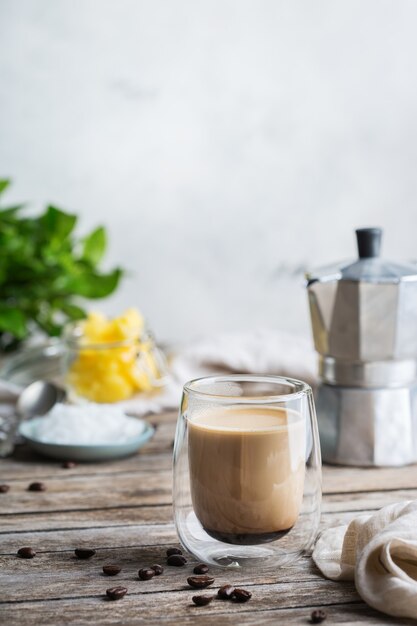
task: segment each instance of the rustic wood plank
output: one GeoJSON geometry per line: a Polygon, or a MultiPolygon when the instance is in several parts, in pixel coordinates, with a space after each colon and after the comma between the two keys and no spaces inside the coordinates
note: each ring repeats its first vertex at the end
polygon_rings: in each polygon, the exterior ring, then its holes
{"type": "Polygon", "coordinates": [[[344,467],[323,465],[323,493],[330,494],[337,493],[367,491],[388,491],[400,489],[417,489],[417,464],[404,467],[382,468],[362,468],[344,467]]]}
{"type": "MultiPolygon", "coordinates": [[[[57,530],[110,527],[116,528],[141,524],[153,524],[171,523],[173,519],[172,505],[141,506],[133,507],[84,510],[80,511],[68,511],[48,513],[35,513],[6,515],[0,516],[0,536],[6,533],[21,533],[57,530]]],[[[337,511],[326,511],[322,515],[322,526],[335,525],[348,522],[356,515],[357,511],[337,511]]],[[[360,513],[372,513],[371,509],[363,509],[360,513]]]]}
{"type": "MultiPolygon", "coordinates": [[[[268,610],[239,615],[239,623],[248,626],[277,626],[281,624],[285,626],[297,625],[296,626],[311,624],[310,616],[313,609],[324,609],[327,615],[327,620],[323,623],[328,625],[341,624],[348,626],[355,626],[359,623],[366,626],[377,624],[415,625],[415,620],[395,619],[372,609],[363,602],[354,602],[349,604],[323,605],[290,609],[285,609],[272,607],[268,610]]],[[[216,615],[205,615],[203,619],[196,620],[194,615],[181,617],[181,624],[193,626],[201,621],[205,626],[227,626],[236,626],[236,618],[233,612],[228,614],[216,615]]],[[[172,623],[171,618],[162,618],[160,623],[172,623]]]]}
{"type": "Polygon", "coordinates": [[[376,510],[381,508],[386,505],[406,500],[413,500],[417,499],[417,489],[401,490],[374,492],[358,492],[342,494],[326,495],[323,501],[322,512],[352,511],[361,512],[368,509],[376,510]]]}
{"type": "Polygon", "coordinates": [[[17,446],[18,452],[12,457],[0,460],[0,471],[1,481],[12,483],[17,480],[46,480],[50,478],[59,479],[65,479],[70,476],[90,476],[98,473],[116,476],[120,473],[133,472],[146,472],[172,469],[172,458],[170,452],[164,453],[149,452],[146,445],[133,455],[123,459],[91,463],[78,463],[75,468],[67,469],[62,468],[62,461],[49,459],[31,450],[25,445],[17,446]]]}
{"type": "Polygon", "coordinates": [[[131,525],[153,523],[168,523],[172,521],[173,516],[171,504],[164,505],[127,507],[120,508],[116,507],[103,509],[90,509],[71,511],[63,511],[15,514],[5,515],[0,516],[0,536],[5,533],[14,532],[43,531],[84,528],[117,527],[131,525]]]}
{"type": "Polygon", "coordinates": [[[32,546],[38,553],[45,552],[71,552],[77,547],[90,546],[96,548],[138,548],[145,546],[162,546],[177,545],[178,541],[173,522],[164,524],[148,524],[118,527],[87,528],[74,530],[32,531],[24,533],[13,533],[1,535],[0,555],[15,555],[18,549],[24,545],[32,546]]]}
{"type": "Polygon", "coordinates": [[[47,489],[42,492],[32,492],[27,490],[28,481],[16,480],[11,485],[10,491],[5,494],[0,494],[1,514],[71,510],[130,506],[134,505],[167,504],[171,503],[172,485],[172,471],[166,471],[142,473],[127,472],[114,478],[112,476],[99,474],[88,476],[81,476],[73,475],[66,478],[53,478],[45,482],[47,489]]]}
{"type": "MultiPolygon", "coordinates": [[[[177,613],[172,605],[161,607],[160,613],[151,617],[142,615],[141,602],[126,595],[123,600],[113,603],[102,602],[99,606],[96,600],[81,598],[76,605],[70,601],[56,601],[48,602],[46,608],[40,603],[24,603],[19,606],[20,626],[56,625],[59,614],[61,624],[76,624],[80,626],[95,624],[133,626],[139,624],[177,624],[194,626],[198,624],[205,626],[234,626],[238,623],[248,626],[306,625],[310,623],[311,609],[322,608],[320,604],[291,609],[273,606],[261,610],[251,611],[248,603],[245,613],[241,612],[242,606],[228,604],[213,613],[213,604],[206,607],[198,608],[190,606],[187,614],[182,614],[180,622],[176,617],[177,613]]],[[[355,626],[359,623],[365,626],[372,626],[376,624],[396,624],[405,626],[415,624],[412,620],[394,619],[371,609],[361,602],[347,604],[324,605],[329,618],[324,624],[343,624],[347,626],[355,626]]],[[[16,623],[16,606],[11,605],[7,608],[4,604],[0,609],[0,618],[6,623],[16,623]]]]}
{"type": "MultiPolygon", "coordinates": [[[[171,443],[170,439],[168,449],[158,452],[153,451],[148,448],[148,444],[133,456],[123,459],[98,463],[81,463],[72,469],[62,469],[62,462],[50,460],[32,451],[25,445],[18,446],[14,456],[0,460],[0,478],[2,482],[13,482],[17,480],[30,480],[65,479],[70,476],[85,476],[110,474],[116,476],[120,473],[139,472],[150,472],[164,470],[168,471],[172,469],[171,443]]],[[[323,466],[323,493],[328,494],[368,491],[380,491],[402,489],[417,489],[417,465],[412,465],[404,468],[353,468],[329,466],[323,466]]]]}
{"type": "MultiPolygon", "coordinates": [[[[178,540],[173,521],[172,511],[170,507],[162,508],[162,514],[165,519],[158,524],[154,522],[153,508],[147,509],[148,518],[140,520],[139,524],[128,519],[128,523],[112,525],[100,519],[93,522],[90,517],[85,527],[65,528],[56,528],[54,519],[50,518],[48,526],[42,530],[33,530],[5,532],[1,532],[0,555],[15,555],[16,551],[24,545],[30,545],[38,551],[52,552],[57,551],[67,551],[81,545],[92,545],[96,548],[104,548],[176,545],[178,540]]],[[[320,531],[331,526],[335,526],[348,523],[356,515],[355,512],[323,514],[320,526],[320,531]]],[[[144,509],[138,509],[139,513],[144,509]]],[[[99,514],[101,519],[101,510],[99,514]]]]}
{"type": "MultiPolygon", "coordinates": [[[[55,478],[45,481],[48,490],[40,493],[27,491],[28,481],[14,481],[9,492],[0,496],[1,514],[20,514],[114,508],[153,505],[170,505],[172,500],[172,472],[167,470],[159,472],[128,472],[114,476],[100,474],[89,476],[72,475],[65,479],[55,478]]],[[[401,490],[331,494],[325,497],[322,510],[326,512],[335,511],[356,511],[376,509],[393,502],[417,499],[417,489],[401,490]]]]}
{"type": "MultiPolygon", "coordinates": [[[[59,613],[61,623],[85,624],[89,623],[112,624],[146,624],[153,623],[210,624],[278,624],[308,624],[312,608],[325,608],[329,615],[327,623],[362,624],[386,623],[391,624],[412,624],[414,621],[395,619],[381,614],[365,606],[360,600],[351,583],[307,582],[303,583],[301,592],[295,585],[284,583],[250,586],[253,596],[248,604],[237,604],[215,600],[208,607],[197,608],[189,601],[195,592],[191,590],[171,591],[167,593],[142,592],[138,589],[141,583],[136,586],[131,581],[128,594],[119,602],[108,602],[104,596],[104,589],[108,583],[104,580],[101,594],[91,597],[79,596],[77,600],[67,599],[33,602],[25,602],[18,605],[20,624],[55,624],[59,613]]],[[[2,604],[0,608],[0,618],[5,622],[16,618],[16,605],[2,604]]]]}
{"type": "MultiPolygon", "coordinates": [[[[68,470],[62,469],[60,461],[49,460],[33,452],[26,446],[18,446],[16,456],[0,460],[0,481],[12,483],[25,480],[65,479],[72,476],[78,477],[110,474],[115,476],[126,473],[139,472],[170,471],[172,467],[171,447],[172,439],[164,444],[164,450],[159,452],[151,449],[148,444],[136,454],[125,459],[92,464],[83,462],[73,469],[68,470]]],[[[347,493],[369,491],[386,491],[412,489],[417,489],[417,464],[403,468],[346,468],[330,466],[323,466],[323,494],[347,493]]]]}
{"type": "MultiPolygon", "coordinates": [[[[131,586],[138,592],[149,593],[170,592],[174,590],[191,590],[186,581],[187,577],[191,576],[197,561],[190,556],[186,567],[178,568],[166,566],[165,550],[154,538],[154,546],[148,547],[141,545],[131,548],[98,549],[96,555],[87,561],[83,561],[74,557],[73,546],[97,546],[92,542],[85,543],[81,541],[72,545],[66,543],[67,552],[38,552],[36,557],[30,561],[21,559],[14,555],[0,557],[0,565],[3,570],[4,590],[0,602],[13,601],[25,601],[70,598],[77,598],[80,594],[80,584],[82,589],[81,595],[96,595],[102,593],[103,584],[131,586]],[[138,569],[151,566],[155,562],[166,567],[163,574],[148,581],[141,581],[138,577],[138,569]],[[110,579],[101,572],[104,564],[117,564],[122,567],[122,572],[116,577],[110,579]],[[36,585],[28,585],[29,579],[36,580],[36,585]]],[[[232,582],[235,586],[252,587],[260,584],[267,585],[285,583],[292,587],[302,583],[314,581],[321,586],[323,579],[310,558],[305,557],[299,561],[278,569],[274,566],[266,566],[258,570],[246,570],[228,571],[223,568],[211,568],[211,573],[214,578],[216,587],[232,582]]],[[[173,540],[169,545],[175,545],[173,540]]]]}
{"type": "MultiPolygon", "coordinates": [[[[42,596],[42,591],[48,592],[43,583],[39,590],[40,604],[46,612],[52,601],[59,599],[62,609],[71,603],[76,606],[75,598],[91,598],[90,606],[95,606],[97,611],[96,622],[100,622],[100,612],[106,614],[108,607],[115,605],[103,599],[106,588],[124,583],[130,593],[117,605],[130,604],[133,609],[135,602],[141,612],[141,616],[150,618],[165,614],[170,610],[174,610],[176,618],[186,615],[196,615],[196,608],[190,605],[192,596],[198,593],[182,581],[173,582],[170,591],[162,589],[163,574],[154,584],[160,583],[162,592],[150,591],[150,583],[156,580],[144,581],[131,577],[124,579],[110,579],[95,573],[89,577],[85,575],[73,580],[71,587],[76,595],[45,600],[42,596]]],[[[289,582],[273,582],[269,584],[248,584],[244,586],[254,594],[249,604],[227,604],[235,614],[266,610],[272,607],[281,608],[291,608],[307,606],[314,604],[335,604],[361,601],[352,583],[335,583],[317,577],[317,580],[308,580],[299,585],[289,582]]],[[[206,607],[207,613],[225,613],[225,602],[217,601],[206,607]]],[[[229,574],[227,581],[234,583],[234,578],[229,574]]],[[[214,594],[218,588],[217,580],[213,590],[214,594]]],[[[0,606],[8,603],[3,600],[0,606]]],[[[18,603],[20,611],[22,603],[18,603]]]]}

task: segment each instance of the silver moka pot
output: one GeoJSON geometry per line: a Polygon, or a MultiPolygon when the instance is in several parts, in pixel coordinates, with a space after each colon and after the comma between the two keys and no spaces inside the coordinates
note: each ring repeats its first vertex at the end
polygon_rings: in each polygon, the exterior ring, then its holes
{"type": "Polygon", "coordinates": [[[332,463],[363,466],[400,465],[417,462],[417,265],[387,262],[379,256],[382,231],[377,227],[356,230],[359,257],[356,261],[325,268],[306,275],[315,348],[319,354],[320,383],[316,401],[323,460],[332,463]]]}

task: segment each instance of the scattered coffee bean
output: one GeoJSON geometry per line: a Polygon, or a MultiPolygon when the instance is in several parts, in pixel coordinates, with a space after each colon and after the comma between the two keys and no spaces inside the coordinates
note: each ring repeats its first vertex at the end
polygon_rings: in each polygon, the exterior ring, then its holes
{"type": "Polygon", "coordinates": [[[200,596],[193,596],[192,599],[193,603],[198,606],[203,606],[207,605],[213,600],[214,596],[202,595],[198,595],[200,596]]]}
{"type": "Polygon", "coordinates": [[[95,555],[96,553],[97,552],[93,549],[81,548],[74,550],[76,556],[81,559],[88,559],[95,555]]]}
{"type": "Polygon", "coordinates": [[[209,571],[209,569],[207,565],[203,563],[201,563],[194,567],[194,573],[198,575],[205,574],[209,571]]]}
{"type": "Polygon", "coordinates": [[[76,467],[77,465],[75,462],[71,461],[65,461],[62,465],[61,467],[65,469],[71,469],[76,467]]]}
{"type": "Polygon", "coordinates": [[[155,573],[157,576],[162,574],[164,570],[164,569],[161,565],[157,564],[155,564],[151,566],[151,568],[155,573]]]}
{"type": "Polygon", "coordinates": [[[5,484],[1,484],[0,487],[0,493],[7,493],[9,491],[10,487],[9,485],[5,484]]]}
{"type": "Polygon", "coordinates": [[[166,550],[166,554],[168,558],[169,557],[173,555],[181,555],[183,554],[181,550],[177,548],[170,548],[166,550]]]}
{"type": "Polygon", "coordinates": [[[34,549],[30,547],[23,547],[18,550],[17,555],[22,558],[29,559],[33,559],[36,555],[36,553],[34,549]]]}
{"type": "Polygon", "coordinates": [[[122,568],[116,565],[104,565],[102,569],[103,569],[103,573],[108,576],[114,576],[120,573],[121,569],[122,568]]]}
{"type": "Polygon", "coordinates": [[[322,623],[325,619],[326,619],[327,615],[325,611],[320,609],[316,609],[318,610],[313,610],[311,614],[311,623],[316,624],[322,623]]]}
{"type": "Polygon", "coordinates": [[[117,600],[122,598],[126,595],[127,591],[127,587],[120,586],[116,587],[110,588],[106,590],[107,597],[111,600],[117,600]]]}
{"type": "Polygon", "coordinates": [[[28,489],[29,491],[38,492],[44,491],[46,490],[46,486],[44,483],[40,482],[34,482],[30,484],[29,483],[28,489]]]}
{"type": "Polygon", "coordinates": [[[186,579],[191,588],[192,587],[194,588],[201,589],[205,588],[213,584],[215,579],[209,576],[203,575],[201,576],[192,576],[186,579]]]}
{"type": "Polygon", "coordinates": [[[244,589],[239,588],[235,588],[231,596],[232,599],[237,602],[247,602],[252,597],[252,593],[244,589]]]}
{"type": "Polygon", "coordinates": [[[182,555],[177,554],[173,554],[167,558],[167,564],[171,566],[175,566],[180,567],[178,566],[183,566],[187,563],[187,559],[182,555]]]}
{"type": "Polygon", "coordinates": [[[149,568],[143,568],[138,571],[138,575],[141,580],[149,580],[155,576],[155,572],[153,569],[149,568]]]}
{"type": "Polygon", "coordinates": [[[232,585],[226,584],[219,588],[217,594],[220,599],[229,600],[231,599],[235,589],[232,585]]]}

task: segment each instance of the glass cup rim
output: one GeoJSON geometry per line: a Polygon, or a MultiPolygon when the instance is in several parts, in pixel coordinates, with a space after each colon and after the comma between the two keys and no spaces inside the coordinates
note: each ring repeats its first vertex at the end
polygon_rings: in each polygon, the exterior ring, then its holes
{"type": "Polygon", "coordinates": [[[215,374],[192,379],[184,384],[183,390],[190,395],[215,402],[225,403],[258,404],[267,404],[279,402],[293,401],[303,396],[312,394],[312,387],[307,383],[298,379],[283,376],[273,375],[237,374],[227,374],[215,375],[215,374]],[[289,393],[281,394],[268,393],[264,395],[254,396],[235,396],[203,391],[194,387],[203,382],[205,383],[248,382],[254,382],[287,385],[295,387],[294,391],[289,393]]]}

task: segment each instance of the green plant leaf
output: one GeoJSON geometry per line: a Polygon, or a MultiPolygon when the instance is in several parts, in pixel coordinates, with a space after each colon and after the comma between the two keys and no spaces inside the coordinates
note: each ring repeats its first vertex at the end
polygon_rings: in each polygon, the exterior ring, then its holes
{"type": "Polygon", "coordinates": [[[67,315],[69,319],[74,320],[74,321],[84,319],[86,316],[86,311],[82,308],[78,306],[71,303],[65,302],[60,303],[60,310],[67,315]]]}
{"type": "MultiPolygon", "coordinates": [[[[106,248],[107,239],[104,227],[98,228],[82,239],[73,234],[78,218],[54,206],[48,206],[42,215],[26,217],[21,211],[24,205],[0,207],[0,351],[6,347],[14,347],[31,332],[35,324],[51,335],[59,335],[66,320],[78,320],[86,316],[84,311],[77,303],[77,296],[89,298],[102,298],[111,294],[118,286],[122,273],[119,268],[106,274],[100,271],[99,265],[106,248]]],[[[0,194],[9,186],[10,180],[0,178],[0,194]]]]}
{"type": "Polygon", "coordinates": [[[4,192],[10,185],[11,184],[11,180],[9,179],[0,179],[0,194],[4,192]]]}
{"type": "Polygon", "coordinates": [[[5,331],[10,333],[19,339],[23,339],[27,334],[26,320],[24,315],[18,308],[10,308],[4,305],[0,305],[0,330],[5,331]]]}
{"type": "Polygon", "coordinates": [[[50,318],[45,318],[42,316],[34,316],[34,320],[42,330],[46,332],[50,336],[56,337],[60,335],[62,330],[62,325],[56,323],[50,318]]]}
{"type": "Polygon", "coordinates": [[[99,227],[84,239],[82,258],[94,266],[98,264],[104,255],[107,245],[107,239],[105,230],[103,227],[99,227]]]}
{"type": "Polygon", "coordinates": [[[73,230],[77,221],[77,216],[72,214],[67,213],[51,205],[49,205],[41,219],[42,224],[51,235],[55,235],[61,238],[67,237],[73,230]]]}
{"type": "Polygon", "coordinates": [[[24,208],[25,204],[18,204],[20,205],[16,205],[0,209],[0,219],[5,219],[10,218],[15,216],[17,212],[24,208]]]}
{"type": "Polygon", "coordinates": [[[77,276],[68,277],[66,284],[66,289],[74,294],[93,299],[106,297],[112,293],[118,286],[122,273],[122,269],[117,269],[112,272],[107,274],[89,273],[81,274],[77,276]]]}

